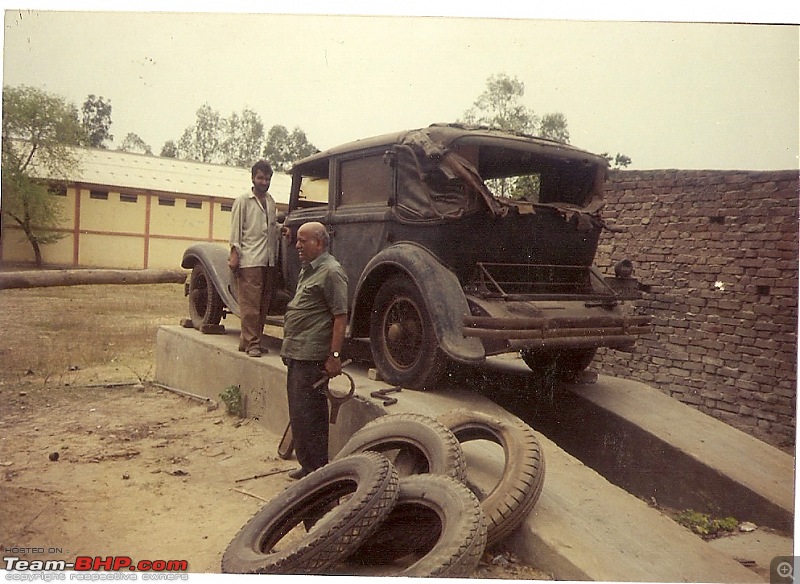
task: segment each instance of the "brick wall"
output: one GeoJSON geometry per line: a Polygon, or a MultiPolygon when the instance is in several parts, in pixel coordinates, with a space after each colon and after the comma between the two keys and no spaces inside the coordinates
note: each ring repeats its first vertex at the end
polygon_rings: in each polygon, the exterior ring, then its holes
{"type": "Polygon", "coordinates": [[[656,171],[613,171],[607,186],[607,204],[603,215],[611,226],[626,228],[624,233],[604,233],[596,261],[602,272],[612,274],[612,263],[626,256],[634,261],[636,277],[650,289],[629,310],[653,316],[653,333],[640,340],[633,354],[601,349],[596,364],[602,372],[641,380],[682,401],[782,448],[794,444],[797,371],[798,267],[798,171],[765,172],[660,170],[656,171]]]}

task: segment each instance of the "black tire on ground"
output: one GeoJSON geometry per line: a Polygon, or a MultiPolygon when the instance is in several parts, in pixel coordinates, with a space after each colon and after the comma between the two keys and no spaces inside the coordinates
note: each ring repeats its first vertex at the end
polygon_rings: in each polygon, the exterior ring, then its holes
{"type": "Polygon", "coordinates": [[[394,464],[400,476],[426,473],[446,475],[464,484],[466,471],[466,462],[459,442],[450,430],[433,418],[421,414],[407,413],[380,416],[368,423],[353,434],[334,459],[339,459],[357,452],[374,451],[386,455],[394,464]]]}
{"type": "Polygon", "coordinates": [[[223,303],[211,280],[208,276],[204,267],[201,263],[197,263],[192,269],[189,282],[189,311],[194,328],[200,330],[203,325],[216,325],[220,323],[223,313],[223,303]]]}
{"type": "Polygon", "coordinates": [[[571,381],[591,364],[596,352],[596,348],[584,349],[538,350],[523,350],[519,353],[527,366],[535,373],[546,376],[551,375],[558,381],[571,381]]]}
{"type": "Polygon", "coordinates": [[[222,558],[222,573],[307,574],[324,574],[328,568],[350,555],[377,529],[393,507],[399,494],[397,473],[389,461],[377,452],[356,454],[330,463],[293,484],[267,503],[239,532],[230,543],[222,558]],[[275,548],[292,529],[304,522],[314,524],[297,542],[282,549],[275,548]],[[321,511],[332,509],[321,517],[321,511]]]}
{"type": "Polygon", "coordinates": [[[392,572],[382,575],[412,577],[462,577],[470,575],[480,560],[486,546],[486,520],[477,498],[466,486],[448,477],[428,474],[400,478],[400,495],[393,509],[376,532],[348,560],[349,565],[379,566],[392,572]]]}
{"type": "Polygon", "coordinates": [[[405,276],[397,275],[388,279],[380,288],[375,298],[370,325],[370,344],[375,365],[384,380],[390,384],[419,389],[424,389],[435,386],[446,373],[447,359],[441,350],[423,298],[416,286],[405,276]]]}
{"type": "Polygon", "coordinates": [[[461,443],[473,440],[488,440],[503,447],[505,461],[503,473],[495,487],[483,497],[481,503],[488,524],[487,547],[491,547],[507,536],[517,528],[533,508],[541,493],[545,474],[545,461],[544,454],[532,428],[520,420],[514,421],[503,420],[479,411],[454,410],[437,417],[438,421],[450,429],[461,443]]]}

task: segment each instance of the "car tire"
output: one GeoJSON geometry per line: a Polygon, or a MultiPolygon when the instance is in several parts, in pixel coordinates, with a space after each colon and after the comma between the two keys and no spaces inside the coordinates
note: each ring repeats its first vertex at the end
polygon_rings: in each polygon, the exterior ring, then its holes
{"type": "Polygon", "coordinates": [[[374,301],[370,324],[370,344],[375,365],[383,380],[390,384],[417,389],[425,389],[435,386],[444,376],[448,360],[439,347],[438,340],[422,295],[407,276],[397,275],[388,279],[379,289],[374,301]]]}
{"type": "Polygon", "coordinates": [[[595,348],[589,349],[573,349],[549,350],[544,351],[527,349],[520,352],[521,357],[529,368],[536,374],[546,376],[552,376],[559,381],[572,381],[591,364],[596,352],[595,348]]]}
{"type": "Polygon", "coordinates": [[[536,504],[543,488],[545,472],[545,461],[544,454],[532,428],[520,420],[516,422],[503,420],[479,411],[453,410],[437,417],[438,421],[447,427],[461,443],[473,440],[487,440],[503,447],[505,462],[502,475],[493,489],[485,495],[478,494],[488,525],[487,547],[493,546],[518,528],[536,504]]]}
{"type": "Polygon", "coordinates": [[[189,310],[192,323],[195,329],[201,330],[202,325],[218,325],[222,317],[224,304],[213,283],[207,274],[205,267],[200,263],[196,263],[192,269],[189,282],[189,310]]]}
{"type": "Polygon", "coordinates": [[[477,565],[486,547],[486,520],[477,498],[466,486],[447,476],[424,474],[401,478],[397,503],[378,529],[349,559],[347,565],[371,566],[373,571],[381,571],[381,567],[393,568],[392,562],[403,559],[392,573],[380,575],[408,577],[468,577],[477,565]]]}
{"type": "Polygon", "coordinates": [[[379,453],[368,452],[357,454],[332,462],[297,481],[263,506],[233,539],[224,553],[221,567],[223,573],[296,574],[325,574],[326,570],[350,555],[378,528],[394,506],[399,494],[397,473],[389,461],[379,453]],[[293,544],[279,550],[275,548],[287,534],[301,523],[314,525],[293,544]]]}
{"type": "Polygon", "coordinates": [[[389,456],[401,477],[416,474],[428,473],[445,475],[463,483],[466,475],[466,462],[460,444],[454,434],[442,424],[433,418],[421,414],[401,413],[381,416],[373,420],[354,433],[335,457],[337,459],[359,452],[374,451],[389,456]]]}

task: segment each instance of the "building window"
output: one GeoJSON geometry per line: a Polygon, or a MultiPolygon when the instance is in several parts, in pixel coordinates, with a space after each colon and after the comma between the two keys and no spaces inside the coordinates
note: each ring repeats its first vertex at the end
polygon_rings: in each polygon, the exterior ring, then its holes
{"type": "Polygon", "coordinates": [[[232,203],[222,203],[221,206],[221,211],[226,212],[231,212],[232,210],[232,203]]]}
{"type": "Polygon", "coordinates": [[[195,201],[187,200],[186,203],[186,208],[198,209],[202,209],[202,202],[200,201],[195,201]]]}
{"type": "Polygon", "coordinates": [[[48,191],[51,195],[60,196],[67,196],[67,189],[66,185],[57,185],[55,184],[48,187],[48,191]]]}
{"type": "Polygon", "coordinates": [[[159,197],[158,200],[159,205],[164,206],[169,206],[174,207],[175,205],[175,199],[173,198],[169,198],[159,197]]]}
{"type": "Polygon", "coordinates": [[[90,199],[103,200],[108,200],[108,191],[92,190],[90,192],[90,199]]]}
{"type": "Polygon", "coordinates": [[[138,196],[134,194],[120,194],[120,202],[131,203],[136,203],[138,199],[138,196]]]}

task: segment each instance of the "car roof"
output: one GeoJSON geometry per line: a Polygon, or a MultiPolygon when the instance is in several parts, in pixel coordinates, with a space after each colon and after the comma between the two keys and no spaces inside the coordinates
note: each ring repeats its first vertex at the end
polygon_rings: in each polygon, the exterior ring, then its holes
{"type": "Polygon", "coordinates": [[[385,134],[361,139],[342,144],[299,160],[294,164],[295,168],[315,165],[330,157],[369,149],[398,144],[417,133],[424,132],[433,140],[445,148],[456,141],[464,140],[473,143],[479,142],[484,145],[510,145],[509,141],[517,142],[545,153],[548,152],[554,155],[569,158],[576,157],[594,159],[601,163],[605,162],[603,158],[597,155],[570,145],[552,140],[520,133],[481,126],[472,126],[461,124],[436,123],[427,127],[385,134]]]}

